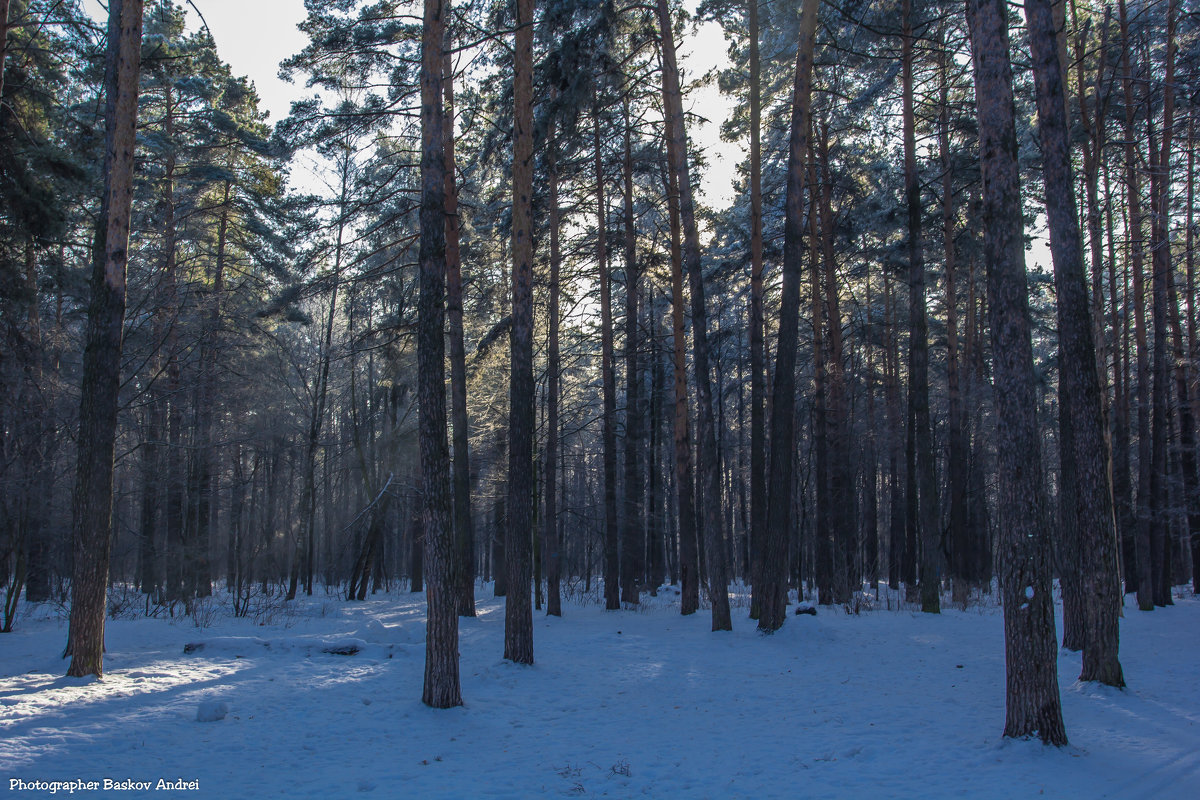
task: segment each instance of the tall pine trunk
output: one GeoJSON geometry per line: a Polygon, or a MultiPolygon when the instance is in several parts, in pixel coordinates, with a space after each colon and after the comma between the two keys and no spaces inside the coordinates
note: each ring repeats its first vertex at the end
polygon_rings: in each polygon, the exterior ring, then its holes
{"type": "Polygon", "coordinates": [[[1118,657],[1118,624],[1121,600],[1103,408],[1094,344],[1072,167],[1069,126],[1065,110],[1064,68],[1059,59],[1060,37],[1049,0],[1025,0],[1035,82],[1048,224],[1055,279],[1059,341],[1060,414],[1071,435],[1062,437],[1060,456],[1064,481],[1070,481],[1064,535],[1077,537],[1068,550],[1076,560],[1063,566],[1077,574],[1063,575],[1064,581],[1077,584],[1082,617],[1083,680],[1095,680],[1117,687],[1125,685],[1118,657]]]}
{"type": "MultiPolygon", "coordinates": [[[[673,359],[673,421],[674,467],[677,507],[678,567],[681,595],[681,615],[690,615],[699,607],[699,562],[694,480],[687,386],[682,249],[678,182],[676,173],[668,168],[667,190],[671,233],[671,268],[673,359]]],[[[667,148],[670,152],[676,144],[667,136],[667,148]]]]}
{"type": "Polygon", "coordinates": [[[421,71],[421,119],[422,141],[420,227],[420,290],[418,302],[418,368],[419,438],[421,462],[421,523],[414,532],[414,542],[424,537],[422,577],[426,578],[427,621],[425,666],[422,702],[437,709],[462,705],[459,675],[458,632],[458,596],[453,565],[456,553],[451,516],[449,457],[446,435],[444,340],[446,253],[446,229],[443,91],[443,56],[445,9],[441,0],[425,0],[421,71]]]}
{"type": "Polygon", "coordinates": [[[1151,498],[1153,506],[1151,518],[1151,555],[1153,604],[1159,606],[1171,605],[1171,556],[1170,511],[1168,505],[1168,450],[1170,435],[1170,368],[1167,354],[1169,285],[1172,280],[1171,244],[1169,239],[1170,193],[1170,161],[1174,128],[1175,39],[1176,11],[1175,0],[1169,0],[1167,11],[1166,51],[1163,91],[1161,144],[1156,147],[1153,118],[1148,123],[1151,127],[1149,134],[1151,190],[1152,315],[1153,326],[1152,373],[1153,398],[1151,427],[1152,449],[1151,498]]]}
{"type": "Polygon", "coordinates": [[[750,345],[751,424],[749,557],[752,586],[751,618],[758,619],[761,612],[760,585],[762,581],[763,551],[766,538],[767,510],[766,465],[766,414],[764,406],[766,392],[765,369],[763,255],[761,163],[761,70],[759,50],[759,0],[747,0],[749,49],[750,201],[751,240],[750,345]]]}
{"type": "Polygon", "coordinates": [[[551,121],[546,146],[548,180],[549,242],[550,273],[549,286],[546,410],[546,437],[544,453],[544,487],[545,495],[543,520],[544,556],[547,579],[547,615],[561,617],[560,577],[562,560],[558,513],[559,387],[561,370],[559,336],[561,290],[560,286],[561,258],[559,231],[561,222],[558,191],[557,138],[553,121],[551,121]]]}
{"type": "Polygon", "coordinates": [[[533,319],[532,286],[533,239],[532,202],[533,161],[533,58],[532,53],[534,0],[517,0],[517,24],[515,43],[512,221],[512,325],[510,332],[509,458],[506,553],[508,577],[508,591],[505,607],[505,658],[521,664],[532,664],[534,659],[531,603],[534,478],[534,458],[533,449],[535,394],[532,339],[533,319]]]}
{"type": "Polygon", "coordinates": [[[762,559],[762,588],[759,593],[760,609],[758,629],[767,633],[778,630],[786,619],[788,576],[788,535],[792,528],[792,496],[794,483],[795,421],[795,369],[798,338],[801,271],[804,257],[805,161],[810,148],[812,77],[818,5],[817,0],[805,0],[801,13],[800,34],[794,78],[786,182],[783,277],[774,381],[772,389],[767,521],[762,559]]]}
{"type": "Polygon", "coordinates": [[[474,561],[475,535],[471,504],[471,477],[469,451],[469,421],[467,407],[467,387],[463,316],[463,291],[455,149],[452,37],[449,24],[451,0],[444,0],[445,50],[443,57],[443,139],[445,174],[446,275],[446,310],[449,338],[449,359],[451,375],[451,395],[453,507],[453,519],[455,539],[455,567],[459,616],[475,617],[475,566],[474,561]]]}
{"type": "Polygon", "coordinates": [[[1057,677],[1057,653],[1050,562],[1050,543],[1044,515],[1046,500],[1042,477],[1027,281],[1024,264],[1022,211],[1008,30],[1009,24],[1006,0],[967,0],[967,17],[970,25],[979,127],[985,259],[988,266],[987,287],[995,388],[998,508],[1001,514],[1001,596],[1005,620],[1006,704],[1005,736],[1025,737],[1036,733],[1047,744],[1066,745],[1057,677]]]}
{"type": "Polygon", "coordinates": [[[143,12],[142,0],[110,0],[105,78],[105,150],[104,187],[94,249],[80,407],[79,452],[72,518],[73,564],[68,651],[72,657],[67,676],[102,675],[107,588],[112,537],[113,479],[131,215],[143,12]]]}
{"type": "Polygon", "coordinates": [[[687,159],[687,139],[673,33],[667,0],[656,0],[662,51],[663,96],[668,138],[673,142],[668,154],[678,185],[680,216],[683,238],[682,257],[690,282],[693,335],[693,360],[696,378],[698,411],[697,418],[700,481],[705,499],[702,530],[708,564],[708,582],[712,611],[712,630],[731,630],[728,596],[728,577],[721,525],[721,485],[713,407],[705,294],[697,222],[687,159]]]}
{"type": "Polygon", "coordinates": [[[969,526],[968,489],[969,436],[963,400],[958,333],[958,266],[956,237],[958,204],[955,199],[953,165],[950,151],[949,78],[950,52],[943,36],[938,56],[939,95],[938,146],[942,178],[942,232],[944,260],[944,282],[946,325],[947,399],[948,403],[946,476],[948,497],[947,544],[950,556],[949,573],[953,583],[953,597],[955,604],[965,607],[973,580],[970,569],[974,535],[969,526]]]}
{"type": "Polygon", "coordinates": [[[597,209],[597,255],[600,295],[602,354],[602,404],[604,499],[603,573],[606,610],[620,609],[619,588],[619,548],[618,515],[616,497],[616,400],[611,289],[611,277],[609,272],[607,238],[607,207],[604,189],[605,184],[600,127],[600,105],[598,99],[594,107],[594,126],[593,135],[597,209]]]}
{"type": "Polygon", "coordinates": [[[1136,530],[1132,542],[1127,542],[1127,551],[1134,553],[1134,558],[1126,560],[1126,591],[1137,591],[1139,608],[1149,611],[1154,606],[1150,551],[1154,512],[1152,499],[1153,463],[1150,417],[1150,392],[1151,374],[1147,348],[1145,313],[1144,243],[1142,238],[1141,187],[1138,160],[1140,154],[1135,123],[1134,81],[1130,62],[1135,43],[1131,42],[1125,0],[1118,0],[1122,58],[1122,82],[1125,104],[1125,160],[1128,222],[1126,236],[1130,249],[1129,259],[1133,289],[1138,447],[1139,472],[1136,511],[1136,530]]]}
{"type": "Polygon", "coordinates": [[[925,287],[925,268],[921,227],[922,207],[915,143],[914,48],[912,0],[903,0],[901,8],[902,46],[903,128],[909,271],[909,417],[912,428],[910,439],[914,452],[910,462],[916,473],[910,479],[910,513],[918,526],[915,541],[920,551],[920,593],[922,612],[938,613],[940,609],[941,550],[939,541],[937,491],[929,401],[929,355],[925,287]]]}
{"type": "Polygon", "coordinates": [[[624,455],[624,507],[620,569],[621,601],[636,605],[639,601],[639,584],[642,574],[642,553],[644,546],[642,523],[644,489],[641,466],[643,417],[638,366],[638,322],[639,318],[638,269],[636,253],[636,232],[634,223],[632,133],[627,93],[623,105],[624,137],[624,154],[623,163],[624,195],[623,199],[626,308],[625,332],[626,412],[624,455]]]}

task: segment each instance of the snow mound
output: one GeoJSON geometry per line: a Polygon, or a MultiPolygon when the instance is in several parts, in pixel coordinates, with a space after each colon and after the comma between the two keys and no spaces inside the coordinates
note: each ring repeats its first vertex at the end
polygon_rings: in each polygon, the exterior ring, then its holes
{"type": "Polygon", "coordinates": [[[204,701],[199,704],[197,712],[196,720],[200,722],[211,722],[223,720],[229,712],[227,703],[220,701],[204,701]]]}
{"type": "Polygon", "coordinates": [[[384,644],[418,644],[424,642],[424,626],[414,625],[388,625],[373,617],[367,622],[365,635],[370,642],[384,644]]]}

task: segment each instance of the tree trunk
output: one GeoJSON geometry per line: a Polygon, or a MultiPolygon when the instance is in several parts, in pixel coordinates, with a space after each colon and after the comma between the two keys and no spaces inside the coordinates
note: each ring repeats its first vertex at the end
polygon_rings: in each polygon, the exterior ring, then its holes
{"type": "Polygon", "coordinates": [[[619,588],[619,548],[618,515],[616,497],[616,397],[611,290],[611,277],[609,272],[607,238],[607,205],[604,191],[605,181],[603,167],[600,125],[600,105],[598,95],[594,110],[594,153],[597,205],[597,256],[601,307],[603,436],[604,510],[603,568],[606,610],[620,609],[619,588]]]}
{"type": "Polygon", "coordinates": [[[929,403],[928,352],[928,329],[925,292],[925,271],[921,226],[922,207],[915,146],[915,104],[913,80],[914,40],[911,0],[903,0],[901,8],[902,44],[903,125],[910,295],[909,388],[909,414],[913,429],[915,479],[909,482],[917,491],[910,495],[910,503],[916,502],[915,515],[920,552],[920,598],[923,612],[938,613],[940,609],[941,551],[938,524],[937,489],[929,403]]]}
{"type": "Polygon", "coordinates": [[[1148,120],[1149,132],[1151,191],[1152,313],[1153,328],[1152,371],[1153,398],[1151,428],[1152,452],[1150,532],[1153,604],[1159,606],[1171,605],[1169,510],[1167,486],[1168,479],[1169,411],[1169,368],[1167,354],[1169,284],[1172,270],[1168,223],[1170,212],[1170,159],[1174,122],[1175,41],[1176,9],[1175,0],[1170,0],[1167,9],[1166,63],[1163,84],[1162,128],[1161,146],[1156,148],[1153,117],[1148,120]]]}
{"type": "MultiPolygon", "coordinates": [[[[212,286],[208,301],[209,307],[201,345],[199,376],[196,401],[195,470],[193,501],[196,507],[195,517],[196,529],[191,541],[192,548],[189,588],[197,597],[211,596],[210,542],[216,494],[216,477],[213,466],[214,456],[213,427],[217,404],[216,377],[218,348],[228,233],[231,196],[231,184],[225,181],[219,220],[212,286]]],[[[308,576],[308,590],[311,595],[311,570],[308,576]]]]}
{"type": "Polygon", "coordinates": [[[848,603],[861,584],[856,567],[858,544],[852,451],[854,446],[851,431],[850,406],[845,374],[844,351],[837,270],[834,248],[835,222],[832,209],[832,172],[830,168],[828,123],[823,120],[820,126],[821,135],[816,139],[816,154],[820,162],[822,172],[819,216],[822,228],[820,237],[825,278],[825,298],[828,351],[826,363],[826,428],[829,451],[829,524],[833,547],[833,590],[835,603],[848,603]]]}
{"type": "Polygon", "coordinates": [[[104,191],[96,233],[82,382],[77,479],[73,505],[73,570],[68,651],[72,657],[67,676],[102,675],[107,588],[112,538],[113,478],[132,198],[143,3],[139,0],[110,0],[105,78],[105,146],[104,191]]]}
{"type": "Polygon", "coordinates": [[[766,393],[765,368],[762,206],[761,171],[761,71],[759,49],[759,0],[747,0],[749,49],[750,177],[751,265],[750,318],[751,445],[750,466],[750,525],[748,537],[751,565],[752,597],[750,617],[758,620],[761,607],[760,586],[762,581],[763,549],[766,539],[767,514],[765,398],[766,393]]]}
{"type": "Polygon", "coordinates": [[[972,532],[969,527],[968,508],[969,449],[970,445],[961,385],[958,335],[957,258],[956,234],[958,206],[955,197],[953,164],[950,151],[949,78],[950,52],[943,36],[938,55],[939,93],[938,141],[940,165],[942,170],[942,232],[944,259],[944,283],[946,318],[947,397],[948,405],[946,479],[949,504],[946,537],[950,558],[949,571],[953,584],[953,603],[965,609],[972,583],[970,563],[972,532]]]}
{"type": "Polygon", "coordinates": [[[1123,265],[1121,282],[1118,286],[1112,195],[1106,163],[1104,169],[1105,199],[1105,218],[1108,246],[1108,274],[1111,302],[1110,316],[1113,340],[1113,397],[1111,426],[1113,490],[1116,530],[1120,554],[1117,567],[1122,570],[1125,588],[1129,587],[1133,572],[1128,566],[1132,558],[1132,538],[1135,528],[1132,500],[1132,481],[1130,467],[1130,425],[1128,363],[1129,358],[1128,337],[1128,297],[1127,284],[1128,264],[1123,265]]]}
{"type": "MultiPolygon", "coordinates": [[[[1186,180],[1187,190],[1185,237],[1186,289],[1187,351],[1183,369],[1191,386],[1196,386],[1197,372],[1197,333],[1196,326],[1194,256],[1195,234],[1194,204],[1195,200],[1195,108],[1189,112],[1186,180]]],[[[1192,568],[1193,594],[1200,594],[1200,506],[1200,492],[1189,492],[1189,525],[1192,568]]],[[[1194,441],[1190,457],[1196,458],[1194,441]]],[[[1189,406],[1194,419],[1195,407],[1189,406]]]]}
{"type": "Polygon", "coordinates": [[[1134,45],[1129,36],[1128,19],[1124,0],[1118,1],[1122,59],[1122,80],[1125,104],[1125,157],[1128,222],[1126,237],[1130,247],[1131,279],[1133,283],[1134,327],[1136,362],[1138,453],[1139,470],[1136,515],[1136,536],[1131,548],[1136,555],[1132,570],[1126,569],[1126,590],[1137,591],[1139,608],[1150,611],[1154,606],[1150,551],[1154,512],[1152,503],[1153,461],[1150,427],[1150,364],[1147,352],[1147,335],[1145,321],[1145,310],[1140,176],[1138,166],[1139,146],[1136,139],[1134,94],[1130,60],[1134,45]]]}
{"type": "Polygon", "coordinates": [[[700,477],[706,502],[702,528],[708,563],[709,592],[712,605],[712,630],[732,630],[728,598],[728,577],[724,547],[721,540],[721,484],[713,409],[705,294],[697,223],[687,160],[687,138],[672,27],[667,0],[656,0],[663,61],[663,95],[668,137],[672,142],[668,155],[678,183],[680,215],[683,238],[683,262],[690,278],[693,336],[693,354],[697,391],[700,477]]]}
{"type": "Polygon", "coordinates": [[[783,283],[771,409],[771,436],[769,462],[767,520],[763,544],[759,631],[777,631],[786,619],[788,580],[788,536],[793,526],[792,497],[794,482],[793,460],[795,451],[795,366],[798,337],[801,271],[804,254],[803,240],[805,179],[805,161],[809,148],[812,77],[818,6],[817,0],[804,0],[801,13],[800,33],[794,77],[786,187],[784,231],[783,283]]]}
{"type": "Polygon", "coordinates": [[[449,458],[446,436],[444,341],[444,286],[446,271],[445,135],[443,129],[443,57],[445,9],[441,0],[425,0],[421,74],[421,118],[422,140],[420,228],[420,291],[418,305],[418,386],[423,530],[425,563],[427,612],[426,656],[422,701],[433,708],[445,708],[462,705],[459,675],[458,632],[458,594],[455,582],[455,541],[451,518],[449,458]]]}
{"type": "Polygon", "coordinates": [[[1069,506],[1063,534],[1078,537],[1070,544],[1076,562],[1063,567],[1077,573],[1063,576],[1065,583],[1076,583],[1084,628],[1081,644],[1084,651],[1081,680],[1096,680],[1119,688],[1125,684],[1118,656],[1118,627],[1121,604],[1107,442],[1104,432],[1104,414],[1096,359],[1072,169],[1068,119],[1065,112],[1064,69],[1059,59],[1060,39],[1049,0],[1025,0],[1035,81],[1047,214],[1055,276],[1059,341],[1060,407],[1063,419],[1069,426],[1071,436],[1062,438],[1060,455],[1064,481],[1070,477],[1069,506]]]}
{"type": "MultiPolygon", "coordinates": [[[[866,472],[863,479],[864,537],[864,558],[865,578],[878,598],[880,558],[879,517],[879,456],[876,432],[877,428],[876,401],[876,368],[874,360],[874,346],[870,337],[864,342],[866,382],[866,419],[867,431],[864,449],[864,461],[866,472]]],[[[872,331],[875,324],[872,318],[872,294],[869,268],[865,282],[866,316],[866,330],[872,331]]]]}
{"type": "Polygon", "coordinates": [[[907,464],[905,457],[905,435],[901,421],[902,414],[898,371],[899,351],[896,307],[890,274],[884,269],[884,283],[885,327],[887,332],[885,358],[885,397],[887,429],[889,433],[888,475],[889,487],[889,528],[888,532],[889,552],[888,578],[889,588],[894,591],[899,590],[904,571],[906,542],[905,538],[906,508],[905,485],[903,465],[907,464]]]}
{"type": "Polygon", "coordinates": [[[636,232],[634,224],[632,135],[627,93],[623,102],[624,141],[623,175],[624,179],[624,196],[623,200],[626,307],[625,333],[626,399],[626,416],[624,454],[624,507],[620,575],[622,602],[637,605],[639,601],[639,582],[643,573],[642,556],[644,541],[642,521],[644,490],[641,461],[643,416],[638,365],[639,271],[636,255],[636,232]]]}
{"type": "MultiPolygon", "coordinates": [[[[459,616],[475,617],[474,523],[471,506],[471,479],[469,449],[469,420],[467,408],[467,387],[463,316],[463,292],[455,150],[452,34],[447,23],[443,61],[443,131],[445,195],[446,259],[446,312],[449,331],[449,359],[451,375],[451,402],[453,482],[453,519],[455,539],[455,566],[459,616]]],[[[443,18],[448,22],[451,12],[451,0],[444,0],[443,18]]]]}
{"type": "MultiPolygon", "coordinates": [[[[699,603],[699,568],[697,527],[687,386],[682,253],[679,193],[677,176],[673,170],[668,169],[667,191],[671,232],[671,266],[673,353],[673,397],[674,405],[673,428],[675,479],[677,506],[678,568],[681,592],[681,615],[688,615],[697,611],[699,603]]],[[[673,139],[667,136],[668,152],[674,148],[673,139]]]]}
{"type": "Polygon", "coordinates": [[[547,152],[550,274],[548,320],[546,414],[546,438],[544,454],[545,479],[544,545],[544,557],[547,567],[547,615],[561,617],[560,575],[562,562],[561,545],[558,528],[558,507],[559,387],[561,370],[559,340],[561,290],[560,285],[561,259],[559,228],[561,224],[558,189],[557,138],[552,120],[547,142],[547,152]]]}
{"type": "Polygon", "coordinates": [[[988,305],[994,367],[997,437],[998,507],[1002,513],[1001,590],[1005,623],[1006,679],[1006,715],[1004,736],[1024,737],[1037,733],[1045,744],[1066,745],[1058,687],[1049,540],[1043,511],[1046,501],[1042,479],[1027,281],[1024,266],[1022,213],[1006,3],[1002,0],[968,0],[967,16],[971,31],[979,126],[985,259],[988,266],[988,305]]]}
{"type": "Polygon", "coordinates": [[[813,454],[814,544],[813,572],[819,604],[830,605],[835,602],[833,582],[834,571],[831,524],[829,423],[828,404],[829,400],[827,366],[829,355],[826,342],[825,307],[822,288],[824,276],[820,261],[822,234],[820,227],[816,163],[817,159],[812,146],[812,123],[810,115],[806,158],[809,193],[807,217],[809,228],[807,246],[810,274],[809,295],[812,323],[813,396],[811,419],[811,437],[813,454]]]}
{"type": "Polygon", "coordinates": [[[512,323],[510,334],[509,460],[506,551],[508,580],[505,614],[505,658],[521,664],[533,664],[533,644],[531,590],[534,478],[533,447],[535,396],[532,338],[533,320],[532,285],[533,238],[532,203],[533,154],[533,61],[532,52],[534,0],[516,0],[518,28],[515,35],[513,191],[512,196],[512,323]]]}

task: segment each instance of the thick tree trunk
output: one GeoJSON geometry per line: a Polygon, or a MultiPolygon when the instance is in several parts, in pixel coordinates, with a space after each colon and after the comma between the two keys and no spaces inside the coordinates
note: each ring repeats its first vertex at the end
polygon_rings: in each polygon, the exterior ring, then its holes
{"type": "Polygon", "coordinates": [[[532,53],[534,0],[517,0],[517,28],[515,36],[513,189],[512,196],[512,326],[510,332],[509,460],[506,551],[508,580],[505,615],[505,658],[521,664],[532,664],[534,659],[531,603],[534,478],[533,446],[535,397],[532,338],[533,320],[532,285],[533,238],[532,203],[533,156],[533,58],[532,53]]]}
{"type": "Polygon", "coordinates": [[[988,266],[988,305],[994,363],[998,489],[998,507],[1002,513],[1001,590],[1005,622],[1006,678],[1006,715],[1004,736],[1024,737],[1037,733],[1046,744],[1066,745],[1058,687],[1049,540],[1043,511],[1046,503],[1042,477],[1027,284],[1024,265],[1022,212],[1006,4],[1004,0],[967,0],[967,17],[970,24],[979,126],[985,258],[988,266]]]}
{"type": "Polygon", "coordinates": [[[812,77],[818,6],[817,0],[804,0],[801,13],[800,33],[794,77],[785,204],[783,278],[774,382],[772,389],[767,521],[763,546],[762,587],[759,593],[760,609],[758,629],[767,633],[778,630],[786,619],[788,580],[788,536],[793,526],[792,497],[794,483],[795,423],[795,368],[798,337],[801,272],[804,255],[803,233],[805,202],[805,160],[810,148],[812,77]]]}
{"type": "Polygon", "coordinates": [[[424,537],[424,571],[428,578],[426,591],[427,609],[426,657],[422,701],[431,707],[444,708],[462,705],[459,675],[458,632],[458,596],[453,565],[456,556],[451,517],[449,458],[446,436],[444,341],[444,286],[446,271],[446,228],[443,91],[443,56],[445,9],[441,0],[425,0],[421,74],[421,118],[422,140],[420,228],[420,291],[418,305],[418,388],[423,530],[416,532],[424,537]]]}
{"type": "Polygon", "coordinates": [[[1049,0],[1025,0],[1035,81],[1047,214],[1055,276],[1059,341],[1060,408],[1064,425],[1071,434],[1062,438],[1060,455],[1064,482],[1070,479],[1069,491],[1062,495],[1073,503],[1065,509],[1064,535],[1077,537],[1068,550],[1075,562],[1063,565],[1075,575],[1063,574],[1064,584],[1076,583],[1082,617],[1083,679],[1120,687],[1125,684],[1118,656],[1118,628],[1121,604],[1107,442],[1104,430],[1104,414],[1096,359],[1072,169],[1068,119],[1065,112],[1064,68],[1059,59],[1060,38],[1049,0]]]}
{"type": "Polygon", "coordinates": [[[114,460],[132,198],[143,3],[139,0],[110,0],[105,78],[105,180],[94,252],[80,410],[79,453],[73,508],[73,568],[68,651],[72,657],[67,676],[102,675],[107,588],[111,547],[114,460]]]}

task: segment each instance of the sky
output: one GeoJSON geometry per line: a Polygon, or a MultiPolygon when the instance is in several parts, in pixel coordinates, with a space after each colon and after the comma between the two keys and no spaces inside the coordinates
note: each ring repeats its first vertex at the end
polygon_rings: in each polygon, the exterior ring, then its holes
{"type": "MultiPolygon", "coordinates": [[[[272,124],[286,116],[293,100],[306,94],[302,80],[294,84],[278,78],[278,63],[303,49],[307,39],[296,27],[305,17],[304,0],[190,0],[189,25],[198,27],[195,10],[199,10],[213,35],[219,54],[231,67],[234,73],[249,77],[259,93],[262,108],[269,112],[272,124]]],[[[731,183],[741,156],[739,147],[720,142],[719,129],[727,114],[727,103],[714,84],[690,93],[686,99],[692,113],[710,120],[709,124],[690,126],[689,137],[709,156],[708,169],[699,178],[699,189],[706,202],[722,208],[732,202],[731,183]]],[[[699,75],[717,65],[727,63],[726,47],[719,25],[708,23],[679,43],[681,61],[690,78],[699,75]]],[[[107,17],[106,4],[98,0],[85,0],[84,6],[97,19],[107,17]]],[[[302,163],[294,166],[294,171],[309,168],[302,163]]],[[[293,175],[297,182],[305,183],[303,176],[293,175]]]]}

